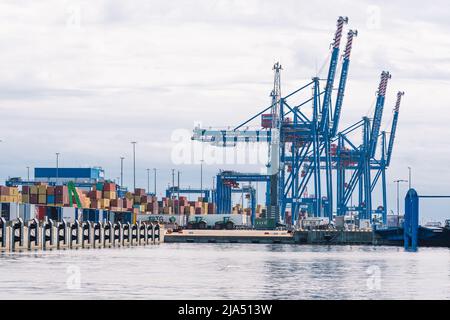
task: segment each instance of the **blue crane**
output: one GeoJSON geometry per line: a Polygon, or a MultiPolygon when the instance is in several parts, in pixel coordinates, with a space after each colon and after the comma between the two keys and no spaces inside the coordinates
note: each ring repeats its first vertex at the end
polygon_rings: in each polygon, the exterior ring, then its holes
{"type": "Polygon", "coordinates": [[[340,42],[342,37],[342,33],[344,24],[348,23],[348,18],[342,16],[338,18],[337,24],[337,28],[332,46],[333,48],[329,67],[325,90],[323,103],[322,110],[322,114],[320,122],[319,128],[322,132],[328,130],[330,110],[331,97],[333,88],[336,70],[338,62],[340,42]]]}
{"type": "Polygon", "coordinates": [[[378,90],[374,116],[372,124],[372,130],[370,136],[370,140],[369,153],[370,157],[374,157],[376,151],[380,130],[382,119],[386,91],[388,80],[392,77],[386,70],[381,73],[381,79],[378,90]]]}
{"type": "Polygon", "coordinates": [[[389,141],[386,159],[386,166],[390,166],[391,157],[393,149],[398,120],[399,114],[400,105],[402,96],[404,95],[404,92],[400,91],[397,94],[397,99],[395,104],[392,124],[389,141]]]}
{"type": "MultiPolygon", "coordinates": [[[[350,30],[347,34],[347,42],[343,56],[341,71],[334,112],[331,105],[334,80],[338,62],[339,48],[344,24],[348,22],[347,18],[339,17],[333,44],[330,64],[324,90],[321,90],[321,79],[315,77],[309,82],[285,96],[281,96],[280,81],[280,73],[281,67],[278,63],[274,65],[275,74],[271,105],[256,114],[234,128],[224,130],[195,128],[193,140],[212,143],[218,146],[235,146],[240,142],[263,142],[269,144],[269,161],[267,174],[263,175],[250,174],[252,181],[263,181],[267,183],[266,200],[268,211],[275,214],[278,221],[286,222],[286,214],[290,209],[293,224],[297,221],[300,208],[311,207],[313,212],[309,212],[312,216],[333,218],[333,170],[337,169],[337,214],[344,214],[350,209],[358,211],[361,217],[371,218],[372,210],[372,192],[381,175],[385,187],[385,170],[389,160],[392,146],[386,148],[386,132],[380,132],[387,83],[391,74],[383,71],[378,89],[376,106],[372,122],[367,116],[355,124],[338,133],[339,125],[348,73],[353,39],[357,35],[357,31],[350,30]],[[349,135],[361,129],[363,135],[361,143],[353,143],[349,135]],[[248,125],[253,121],[262,117],[262,129],[249,129],[248,125]],[[374,157],[379,135],[382,137],[382,152],[379,158],[374,157]],[[348,204],[357,189],[359,203],[355,206],[348,204]],[[370,174],[373,170],[378,170],[373,179],[370,174]],[[346,171],[351,171],[351,176],[346,177],[346,171]],[[307,93],[305,99],[305,92],[312,91],[312,95],[307,93]]],[[[217,198],[218,208],[222,199],[228,199],[231,188],[222,188],[218,183],[217,198]]],[[[394,128],[389,144],[394,144],[395,129],[394,128]]],[[[224,212],[230,209],[224,204],[224,212]]]]}
{"type": "Polygon", "coordinates": [[[387,79],[391,77],[388,72],[383,72],[381,77],[377,100],[377,106],[374,112],[374,117],[371,124],[370,119],[365,117],[360,121],[339,133],[337,138],[338,144],[336,152],[337,190],[337,214],[342,215],[349,211],[355,211],[359,213],[360,218],[371,219],[373,212],[381,214],[385,224],[387,215],[386,202],[386,170],[389,165],[394,143],[401,97],[404,93],[400,91],[397,95],[397,100],[394,111],[389,147],[386,147],[386,132],[380,132],[376,137],[381,136],[381,152],[378,158],[371,154],[371,149],[375,136],[371,134],[380,128],[387,83],[387,79]],[[374,190],[380,178],[381,177],[382,200],[383,205],[372,211],[372,199],[374,190]],[[363,138],[361,144],[359,145],[351,141],[349,137],[354,131],[361,128],[363,131],[363,138]],[[358,204],[355,206],[347,206],[356,188],[358,185],[358,204]],[[349,170],[352,171],[350,179],[346,181],[345,172],[349,170]],[[375,173],[373,177],[370,175],[373,170],[375,173]],[[378,129],[373,128],[378,125],[378,129]],[[383,99],[379,99],[381,95],[383,99]]]}
{"type": "Polygon", "coordinates": [[[346,83],[347,80],[350,61],[350,55],[352,47],[353,37],[357,36],[357,30],[349,30],[347,37],[347,42],[346,47],[344,53],[344,57],[342,65],[341,74],[339,84],[338,91],[335,104],[335,109],[332,122],[332,127],[330,137],[336,136],[338,128],[343,101],[346,83]]]}

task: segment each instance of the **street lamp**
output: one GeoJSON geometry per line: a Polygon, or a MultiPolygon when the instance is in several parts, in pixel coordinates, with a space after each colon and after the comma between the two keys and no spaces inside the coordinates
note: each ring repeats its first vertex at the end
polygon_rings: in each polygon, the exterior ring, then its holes
{"type": "Polygon", "coordinates": [[[157,187],[156,186],[157,183],[156,180],[156,168],[153,168],[154,174],[154,194],[156,198],[157,187]]]}
{"type": "Polygon", "coordinates": [[[147,170],[147,194],[150,193],[150,170],[149,168],[145,169],[147,170]]]}
{"type": "Polygon", "coordinates": [[[56,155],[56,180],[55,184],[58,185],[59,171],[59,157],[60,153],[57,152],[56,155]]]}
{"type": "Polygon", "coordinates": [[[175,178],[175,169],[171,169],[172,173],[172,187],[174,192],[175,185],[174,178],[175,180],[174,176],[175,178]]]}
{"type": "Polygon", "coordinates": [[[394,180],[394,183],[397,183],[397,219],[399,223],[399,215],[400,217],[399,210],[399,185],[401,182],[405,182],[405,183],[409,181],[407,180],[397,179],[399,180],[394,180]]]}
{"type": "Polygon", "coordinates": [[[135,152],[136,152],[135,148],[137,143],[136,141],[132,141],[131,143],[133,146],[133,190],[137,189],[136,188],[136,165],[135,152]]]}
{"type": "Polygon", "coordinates": [[[30,167],[29,166],[25,167],[27,168],[27,181],[30,181],[30,167]]]}
{"type": "Polygon", "coordinates": [[[178,179],[176,180],[178,180],[177,184],[178,184],[177,193],[178,203],[178,208],[177,213],[180,214],[180,171],[178,171],[178,176],[177,174],[178,179]]]}
{"type": "Polygon", "coordinates": [[[120,157],[121,162],[121,166],[120,181],[120,187],[123,188],[123,160],[125,159],[124,157],[120,157]]]}
{"type": "Polygon", "coordinates": [[[204,160],[202,160],[204,159],[200,160],[200,193],[203,198],[203,164],[204,160]]]}

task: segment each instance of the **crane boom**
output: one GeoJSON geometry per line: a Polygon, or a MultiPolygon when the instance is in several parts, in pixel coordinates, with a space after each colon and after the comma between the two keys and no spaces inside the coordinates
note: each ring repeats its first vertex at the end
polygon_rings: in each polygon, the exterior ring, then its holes
{"type": "Polygon", "coordinates": [[[203,142],[209,142],[214,145],[221,146],[235,146],[237,142],[270,142],[272,137],[271,131],[261,130],[231,130],[209,129],[203,129],[196,127],[193,131],[193,135],[190,139],[203,142]]]}
{"type": "Polygon", "coordinates": [[[378,90],[375,110],[369,142],[369,153],[370,157],[374,157],[375,155],[381,124],[382,118],[385,99],[386,90],[388,81],[391,77],[390,73],[384,70],[381,74],[381,78],[378,90]]]}
{"type": "Polygon", "coordinates": [[[330,103],[331,97],[335,76],[338,59],[340,42],[342,37],[342,32],[344,24],[348,23],[348,18],[340,16],[337,21],[337,28],[334,39],[332,52],[325,91],[324,95],[323,106],[321,116],[321,120],[319,129],[324,133],[328,124],[330,103]]]}
{"type": "Polygon", "coordinates": [[[279,114],[281,94],[281,82],[280,71],[283,70],[281,64],[278,62],[276,62],[273,67],[274,72],[275,70],[274,83],[273,90],[272,90],[270,95],[272,99],[272,108],[271,112],[272,116],[272,128],[278,128],[279,120],[279,114]]]}
{"type": "Polygon", "coordinates": [[[357,36],[358,33],[357,30],[349,30],[347,37],[347,42],[346,47],[344,53],[344,57],[339,84],[338,91],[336,99],[335,107],[335,111],[333,117],[332,127],[330,136],[332,137],[336,136],[338,128],[342,106],[348,73],[349,66],[350,60],[350,53],[351,53],[353,37],[357,36]]]}
{"type": "Polygon", "coordinates": [[[404,95],[404,92],[400,91],[397,94],[397,98],[396,103],[394,108],[394,112],[391,131],[388,146],[386,162],[386,166],[389,166],[391,158],[393,148],[394,144],[397,125],[398,122],[399,110],[402,96],[404,95]]]}

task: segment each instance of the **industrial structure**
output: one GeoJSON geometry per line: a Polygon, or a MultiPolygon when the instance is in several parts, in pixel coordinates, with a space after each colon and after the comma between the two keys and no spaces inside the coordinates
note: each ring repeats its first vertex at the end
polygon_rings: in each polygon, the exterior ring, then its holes
{"type": "Polygon", "coordinates": [[[386,223],[386,170],[389,166],[392,155],[402,92],[397,93],[397,100],[394,110],[394,117],[388,143],[388,132],[380,132],[388,81],[391,76],[389,72],[383,71],[377,93],[377,99],[373,119],[367,117],[343,130],[339,131],[339,127],[349,69],[353,38],[358,35],[356,30],[349,30],[344,51],[340,62],[340,47],[344,26],[349,20],[345,17],[339,17],[335,34],[331,48],[331,57],[326,80],[316,76],[309,82],[285,96],[281,95],[281,65],[277,62],[273,68],[275,74],[273,88],[270,95],[271,105],[230,130],[194,128],[192,140],[211,143],[216,146],[233,147],[242,142],[267,143],[269,147],[267,169],[267,174],[255,174],[226,171],[217,174],[215,200],[218,213],[227,213],[231,209],[228,205],[232,187],[237,187],[239,182],[265,182],[267,215],[282,223],[295,224],[301,215],[327,218],[330,223],[335,215],[344,215],[351,211],[358,215],[360,219],[368,219],[376,224],[377,213],[386,223]],[[382,192],[382,204],[373,211],[374,188],[380,184],[382,192]],[[351,135],[361,129],[362,141],[352,141],[351,135]],[[349,203],[354,193],[358,195],[358,203],[354,206],[349,203]],[[334,85],[339,64],[340,68],[339,83],[336,91],[334,85]],[[256,127],[249,126],[260,119],[261,123],[256,127]],[[381,143],[381,150],[376,151],[381,143]]]}

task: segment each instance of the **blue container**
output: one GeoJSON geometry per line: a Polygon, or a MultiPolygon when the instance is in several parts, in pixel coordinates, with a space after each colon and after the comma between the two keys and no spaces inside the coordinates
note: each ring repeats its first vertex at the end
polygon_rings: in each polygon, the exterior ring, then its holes
{"type": "Polygon", "coordinates": [[[60,207],[55,207],[47,206],[46,209],[46,217],[56,222],[61,222],[62,220],[62,208],[60,207]]]}
{"type": "Polygon", "coordinates": [[[45,178],[49,179],[59,177],[57,178],[80,179],[99,179],[104,178],[104,170],[100,168],[58,168],[51,167],[53,168],[35,168],[34,171],[35,178],[45,178]]]}
{"type": "Polygon", "coordinates": [[[82,221],[86,221],[95,222],[95,223],[99,222],[99,210],[93,209],[83,209],[82,217],[82,221]]]}
{"type": "Polygon", "coordinates": [[[55,196],[53,195],[47,195],[47,203],[52,204],[56,203],[55,202],[55,196]]]}
{"type": "Polygon", "coordinates": [[[102,210],[102,221],[111,221],[110,215],[111,217],[111,212],[107,210],[102,210]]]}

